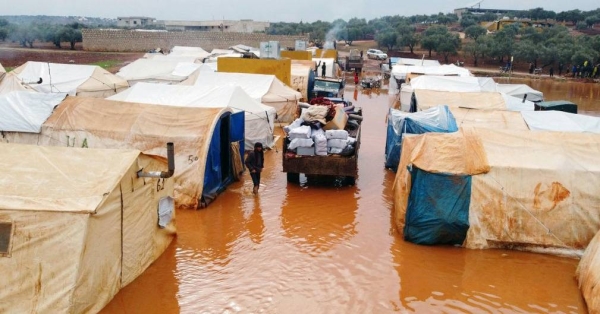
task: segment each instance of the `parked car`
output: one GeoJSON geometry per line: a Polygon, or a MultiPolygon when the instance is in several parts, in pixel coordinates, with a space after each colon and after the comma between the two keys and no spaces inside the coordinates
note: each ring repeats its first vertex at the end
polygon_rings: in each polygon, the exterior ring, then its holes
{"type": "Polygon", "coordinates": [[[367,57],[370,59],[382,60],[386,60],[388,58],[387,54],[381,51],[381,50],[374,49],[370,49],[368,50],[367,51],[367,57]]]}

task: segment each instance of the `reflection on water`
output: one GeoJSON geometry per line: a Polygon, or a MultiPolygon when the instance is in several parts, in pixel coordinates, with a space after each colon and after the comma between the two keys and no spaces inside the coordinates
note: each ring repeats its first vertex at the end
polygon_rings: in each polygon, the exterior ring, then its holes
{"type": "Polygon", "coordinates": [[[537,90],[544,92],[544,100],[568,100],[578,105],[578,113],[590,115],[600,116],[600,84],[596,83],[583,83],[570,80],[529,79],[506,79],[495,79],[499,83],[526,84],[537,90]]]}
{"type": "MultiPolygon", "coordinates": [[[[248,176],[233,184],[207,208],[199,211],[180,210],[177,217],[178,237],[165,253],[141,276],[122,290],[102,312],[107,313],[228,313],[232,312],[299,313],[378,313],[395,311],[444,312],[546,312],[584,313],[585,308],[574,278],[577,260],[520,252],[496,250],[478,251],[446,246],[438,247],[418,246],[403,241],[392,222],[392,188],[394,173],[383,168],[386,127],[387,97],[384,93],[379,96],[372,91],[361,90],[356,93],[356,105],[362,107],[364,117],[358,179],[355,186],[333,186],[288,184],[281,165],[281,149],[265,152],[266,165],[258,198],[251,195],[252,183],[248,176]]],[[[590,91],[587,87],[571,86],[577,97],[598,99],[597,91],[590,91]],[[579,91],[593,95],[578,95],[579,91]]],[[[588,110],[595,110],[592,103],[583,106],[588,110]]],[[[553,93],[542,90],[549,100],[553,93]]]]}

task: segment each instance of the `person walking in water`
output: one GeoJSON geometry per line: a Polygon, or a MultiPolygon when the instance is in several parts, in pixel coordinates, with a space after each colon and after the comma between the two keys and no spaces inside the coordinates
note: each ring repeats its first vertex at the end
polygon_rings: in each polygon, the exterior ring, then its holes
{"type": "Polygon", "coordinates": [[[261,142],[256,142],[254,146],[254,150],[248,153],[245,163],[246,167],[249,169],[250,173],[253,183],[253,193],[257,195],[259,188],[262,169],[264,168],[264,157],[263,146],[261,142]]]}

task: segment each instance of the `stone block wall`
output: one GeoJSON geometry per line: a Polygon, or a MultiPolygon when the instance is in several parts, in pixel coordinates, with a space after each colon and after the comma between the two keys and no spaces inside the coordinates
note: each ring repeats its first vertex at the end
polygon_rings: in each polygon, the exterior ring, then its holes
{"type": "Polygon", "coordinates": [[[308,35],[295,36],[269,35],[262,33],[209,32],[179,32],[119,30],[82,29],[83,41],[83,50],[94,51],[133,52],[140,52],[160,48],[166,51],[170,50],[173,46],[191,46],[200,47],[209,52],[213,49],[217,48],[224,49],[234,45],[241,44],[258,48],[260,47],[260,42],[269,41],[279,41],[281,47],[294,47],[296,40],[308,41],[308,35]]]}

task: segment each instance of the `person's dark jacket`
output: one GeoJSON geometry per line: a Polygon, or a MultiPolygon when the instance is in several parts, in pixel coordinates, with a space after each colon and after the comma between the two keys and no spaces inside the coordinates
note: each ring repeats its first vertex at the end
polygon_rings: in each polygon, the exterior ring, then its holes
{"type": "MultiPolygon", "coordinates": [[[[255,149],[253,151],[249,152],[246,158],[245,163],[246,166],[250,172],[256,170],[257,172],[261,172],[264,167],[264,154],[263,150],[259,151],[256,148],[259,146],[255,145],[255,149]]],[[[259,144],[261,148],[263,144],[258,143],[256,143],[259,144]]]]}

